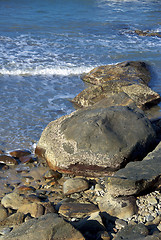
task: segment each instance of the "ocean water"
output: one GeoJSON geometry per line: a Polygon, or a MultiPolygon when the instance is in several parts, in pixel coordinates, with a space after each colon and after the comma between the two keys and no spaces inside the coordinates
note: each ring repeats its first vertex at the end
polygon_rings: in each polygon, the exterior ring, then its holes
{"type": "Polygon", "coordinates": [[[112,64],[128,60],[135,60],[144,61],[150,65],[153,73],[150,85],[154,90],[161,94],[161,38],[156,36],[150,37],[145,37],[139,36],[134,33],[135,29],[161,32],[161,0],[155,0],[58,0],[27,0],[0,0],[0,148],[7,150],[18,148],[27,148],[31,149],[33,144],[37,142],[43,130],[49,122],[63,115],[68,114],[75,110],[70,100],[86,87],[81,78],[81,74],[89,71],[96,66],[107,64],[112,64]]]}

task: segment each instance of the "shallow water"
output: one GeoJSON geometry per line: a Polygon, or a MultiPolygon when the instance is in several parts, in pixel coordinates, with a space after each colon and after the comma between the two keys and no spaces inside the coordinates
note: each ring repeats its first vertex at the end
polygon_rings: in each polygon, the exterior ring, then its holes
{"type": "Polygon", "coordinates": [[[143,1],[127,0],[67,0],[69,1],[62,0],[56,1],[48,0],[44,1],[40,0],[30,1],[18,0],[14,1],[10,0],[1,0],[0,5],[0,116],[0,148],[4,149],[23,148],[31,148],[32,144],[38,140],[44,127],[51,121],[74,110],[73,105],[68,101],[86,87],[80,78],[80,75],[99,65],[115,63],[128,60],[138,60],[147,62],[152,68],[153,73],[150,85],[153,89],[161,94],[161,38],[157,37],[146,37],[138,36],[133,31],[137,29],[161,32],[161,0],[156,1],[148,0],[143,1]]]}

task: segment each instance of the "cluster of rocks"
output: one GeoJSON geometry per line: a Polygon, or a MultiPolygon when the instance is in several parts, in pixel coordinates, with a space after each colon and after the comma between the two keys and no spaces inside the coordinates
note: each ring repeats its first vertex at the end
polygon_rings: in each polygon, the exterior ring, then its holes
{"type": "Polygon", "coordinates": [[[135,30],[135,33],[140,36],[150,36],[159,37],[160,38],[161,37],[161,33],[160,32],[156,32],[148,30],[142,31],[144,30],[135,30]]]}
{"type": "Polygon", "coordinates": [[[160,136],[161,130],[161,120],[152,120],[149,116],[149,109],[160,101],[160,95],[149,88],[150,74],[148,66],[142,62],[124,62],[118,64],[98,67],[81,77],[90,85],[71,101],[81,108],[68,115],[60,118],[52,122],[45,128],[37,145],[35,151],[36,156],[27,151],[13,151],[7,154],[1,151],[0,160],[1,174],[0,179],[3,186],[0,190],[0,239],[24,240],[29,238],[37,240],[41,236],[41,240],[54,239],[72,239],[107,240],[136,239],[140,240],[161,239],[161,162],[160,158],[161,150],[160,136]]]}

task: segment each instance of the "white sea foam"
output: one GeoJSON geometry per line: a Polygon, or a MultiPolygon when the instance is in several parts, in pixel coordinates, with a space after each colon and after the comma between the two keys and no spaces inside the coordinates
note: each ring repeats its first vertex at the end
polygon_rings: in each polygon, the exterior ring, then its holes
{"type": "Polygon", "coordinates": [[[78,75],[89,72],[90,70],[94,68],[93,66],[89,66],[87,67],[83,66],[77,67],[63,67],[58,66],[54,67],[40,68],[38,67],[34,69],[11,69],[9,70],[4,68],[0,69],[0,74],[5,75],[10,75],[14,76],[19,75],[27,75],[31,76],[38,75],[52,75],[65,76],[74,75],[78,75]]]}

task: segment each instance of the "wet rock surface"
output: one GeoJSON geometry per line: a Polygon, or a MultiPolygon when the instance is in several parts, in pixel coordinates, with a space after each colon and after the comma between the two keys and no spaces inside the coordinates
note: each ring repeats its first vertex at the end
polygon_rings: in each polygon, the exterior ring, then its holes
{"type": "MultiPolygon", "coordinates": [[[[116,65],[99,67],[84,76],[90,82],[99,86],[93,86],[91,95],[83,100],[81,104],[88,107],[61,118],[49,124],[38,144],[35,152],[39,157],[27,150],[16,150],[8,152],[0,151],[0,229],[0,239],[24,240],[31,239],[35,240],[40,239],[44,240],[61,239],[109,240],[133,239],[142,240],[161,240],[161,181],[160,177],[161,169],[160,159],[161,151],[161,121],[156,119],[151,122],[140,108],[145,109],[158,102],[160,96],[153,92],[147,86],[150,79],[150,73],[146,64],[139,62],[125,62],[116,65]]],[[[91,92],[89,87],[86,93],[91,92]]]]}

